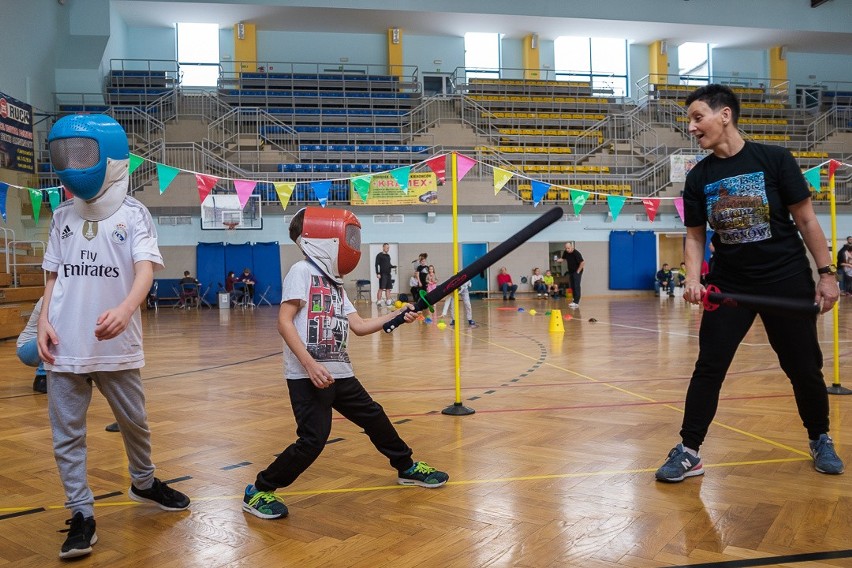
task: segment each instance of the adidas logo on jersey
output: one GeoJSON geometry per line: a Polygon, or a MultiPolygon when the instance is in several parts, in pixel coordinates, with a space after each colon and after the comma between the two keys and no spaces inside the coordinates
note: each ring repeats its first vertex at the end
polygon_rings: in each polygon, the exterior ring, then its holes
{"type": "Polygon", "coordinates": [[[61,235],[61,239],[63,240],[74,235],[74,232],[70,229],[68,225],[65,225],[64,229],[62,231],[61,235]]]}

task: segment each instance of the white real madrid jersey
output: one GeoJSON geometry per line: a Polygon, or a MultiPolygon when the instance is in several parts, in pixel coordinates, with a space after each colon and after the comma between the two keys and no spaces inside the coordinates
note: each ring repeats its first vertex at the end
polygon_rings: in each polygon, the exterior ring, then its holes
{"type": "Polygon", "coordinates": [[[52,347],[56,362],[44,366],[51,371],[79,373],[132,369],[144,366],[140,309],[136,309],[126,330],[114,339],[100,341],[94,336],[97,318],[107,310],[118,306],[130,293],[135,276],[134,263],[141,261],[152,261],[155,270],[163,269],[163,260],[158,248],[156,231],[149,211],[136,199],[127,196],[118,211],[103,221],[88,221],[78,216],[70,200],[63,203],[55,210],[51,225],[48,244],[42,266],[45,270],[58,273],[49,305],[48,319],[57,334],[59,343],[52,347]]]}

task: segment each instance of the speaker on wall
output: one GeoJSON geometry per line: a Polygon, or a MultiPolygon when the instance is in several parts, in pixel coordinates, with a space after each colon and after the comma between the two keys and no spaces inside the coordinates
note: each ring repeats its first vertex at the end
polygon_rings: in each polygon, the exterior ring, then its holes
{"type": "Polygon", "coordinates": [[[663,40],[661,41],[660,42],[660,54],[663,55],[667,55],[668,48],[667,45],[667,41],[663,40]]]}
{"type": "Polygon", "coordinates": [[[530,43],[530,48],[533,49],[537,49],[538,47],[538,34],[533,33],[535,34],[531,34],[530,43]]]}
{"type": "Polygon", "coordinates": [[[779,59],[782,60],[786,60],[787,58],[787,46],[781,45],[779,51],[779,59]]]}

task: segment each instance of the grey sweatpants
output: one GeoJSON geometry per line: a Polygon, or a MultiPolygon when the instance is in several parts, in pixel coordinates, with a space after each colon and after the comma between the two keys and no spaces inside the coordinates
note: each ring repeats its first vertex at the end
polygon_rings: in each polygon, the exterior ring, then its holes
{"type": "Polygon", "coordinates": [[[48,405],[53,437],[54,454],[67,499],[65,505],[73,513],[82,512],[85,517],[94,516],[94,497],[87,481],[86,415],[92,396],[92,382],[107,400],[119,425],[129,463],[129,472],[133,485],[140,489],[148,489],[152,485],[155,468],[151,460],[150,432],[148,428],[145,406],[145,398],[139,368],[119,371],[95,372],[83,375],[48,371],[48,405]]]}

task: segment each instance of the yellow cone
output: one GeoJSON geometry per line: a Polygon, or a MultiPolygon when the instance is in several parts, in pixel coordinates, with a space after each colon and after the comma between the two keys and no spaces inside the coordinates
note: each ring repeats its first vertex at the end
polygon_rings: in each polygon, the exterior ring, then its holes
{"type": "Polygon", "coordinates": [[[553,309],[551,312],[550,324],[549,325],[549,332],[554,333],[564,333],[564,327],[561,314],[561,310],[557,309],[553,309]]]}

